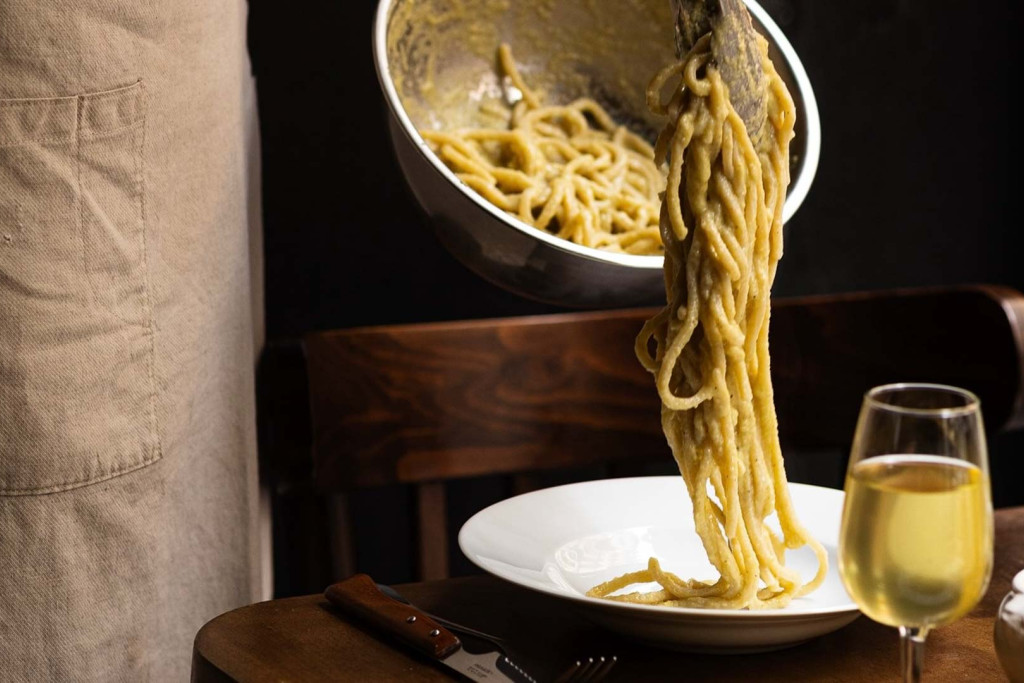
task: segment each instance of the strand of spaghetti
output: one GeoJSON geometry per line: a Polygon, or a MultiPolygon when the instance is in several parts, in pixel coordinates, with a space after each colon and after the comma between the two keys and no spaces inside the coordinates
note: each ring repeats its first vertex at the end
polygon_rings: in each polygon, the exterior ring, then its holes
{"type": "Polygon", "coordinates": [[[531,109],[535,109],[540,107],[540,100],[536,93],[526,85],[517,70],[510,46],[504,43],[499,46],[498,55],[500,65],[505,74],[522,94],[523,99],[531,109]]]}
{"type": "MultiPolygon", "coordinates": [[[[606,110],[592,98],[581,98],[562,106],[544,106],[540,94],[527,85],[517,69],[509,46],[503,43],[498,50],[498,65],[504,78],[522,94],[522,99],[510,109],[504,107],[507,130],[478,128],[448,131],[421,131],[424,138],[442,160],[469,187],[501,209],[532,226],[588,247],[639,254],[660,254],[663,250],[660,226],[660,194],[665,188],[665,174],[654,161],[655,149],[640,136],[615,123],[606,110]]],[[[491,118],[502,110],[492,100],[480,108],[491,118]]]]}
{"type": "Polygon", "coordinates": [[[643,325],[634,346],[640,363],[653,374],[662,404],[662,426],[692,502],[694,528],[718,577],[712,580],[680,579],[651,558],[647,568],[596,586],[588,594],[622,601],[692,607],[777,608],[820,585],[828,565],[825,551],[797,521],[785,476],[774,408],[768,349],[769,294],[782,248],[782,208],[789,179],[788,150],[795,119],[792,101],[768,58],[766,42],[760,41],[763,67],[768,79],[768,133],[756,148],[730,101],[727,89],[711,56],[708,36],[703,37],[683,60],[656,73],[646,92],[649,108],[670,118],[655,146],[656,159],[668,159],[668,183],[659,219],[665,250],[666,306],[643,325]],[[810,546],[818,561],[818,571],[808,582],[784,562],[786,549],[810,546]],[[662,587],[657,591],[618,594],[633,585],[653,581],[662,587]],[[781,534],[766,523],[775,514],[781,534]],[[671,82],[676,83],[667,99],[663,95],[671,82]]]}

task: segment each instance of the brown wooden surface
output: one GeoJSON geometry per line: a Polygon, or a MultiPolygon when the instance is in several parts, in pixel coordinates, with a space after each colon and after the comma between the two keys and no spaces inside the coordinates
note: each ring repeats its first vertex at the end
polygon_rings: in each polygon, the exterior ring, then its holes
{"type": "MultiPolygon", "coordinates": [[[[841,630],[787,650],[753,655],[704,655],[669,651],[633,644],[578,617],[568,602],[523,589],[491,577],[472,577],[399,586],[400,592],[422,609],[506,638],[518,663],[544,678],[564,668],[574,658],[596,654],[614,654],[621,660],[607,681],[865,681],[898,680],[897,632],[862,617],[841,630]]],[[[193,661],[193,682],[212,681],[452,681],[442,669],[376,635],[364,625],[340,614],[319,595],[256,604],[224,614],[205,625],[196,636],[193,661]]],[[[996,512],[996,560],[990,588],[980,605],[963,620],[934,631],[928,638],[924,675],[929,683],[952,681],[1005,681],[993,649],[993,623],[1000,600],[1009,590],[1012,576],[1024,566],[1024,506],[996,512]]]]}
{"type": "MultiPolygon", "coordinates": [[[[653,381],[634,358],[633,342],[650,309],[493,320],[393,326],[314,333],[306,337],[315,476],[320,488],[339,490],[378,485],[583,466],[625,459],[667,457],[653,381]]],[[[963,287],[952,289],[877,292],[774,301],[771,328],[772,366],[781,437],[785,446],[846,448],[864,391],[875,385],[898,381],[929,381],[963,386],[980,394],[988,427],[994,430],[1024,424],[1024,296],[1012,290],[992,287],[963,287]]]]}

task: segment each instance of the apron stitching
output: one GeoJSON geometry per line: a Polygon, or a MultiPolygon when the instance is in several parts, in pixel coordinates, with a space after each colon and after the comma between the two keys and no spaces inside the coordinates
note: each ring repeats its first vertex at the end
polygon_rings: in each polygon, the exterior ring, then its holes
{"type": "Polygon", "coordinates": [[[55,493],[109,480],[118,476],[147,466],[160,459],[160,455],[155,452],[143,460],[119,466],[105,472],[99,476],[91,475],[82,478],[41,487],[13,488],[6,488],[0,485],[0,497],[38,494],[55,493]]]}
{"type": "Polygon", "coordinates": [[[24,142],[6,144],[0,144],[0,149],[7,149],[38,145],[56,143],[66,143],[70,142],[74,139],[74,135],[68,136],[27,140],[24,142]]]}
{"type": "Polygon", "coordinates": [[[117,98],[121,98],[129,94],[129,91],[137,87],[141,87],[142,79],[140,78],[132,83],[109,90],[105,91],[89,93],[88,97],[94,102],[99,102],[106,99],[117,98]]]}
{"type": "Polygon", "coordinates": [[[97,140],[101,140],[106,137],[111,136],[136,127],[144,127],[144,121],[139,120],[114,129],[95,131],[84,126],[81,130],[82,136],[91,141],[97,140]]]}
{"type": "MultiPolygon", "coordinates": [[[[78,235],[81,245],[81,252],[82,272],[84,277],[88,277],[89,270],[87,256],[87,248],[85,232],[84,202],[84,188],[82,182],[82,137],[81,133],[83,121],[84,107],[84,97],[78,96],[77,103],[75,137],[76,150],[75,154],[77,187],[76,200],[78,204],[78,210],[76,214],[78,235]]],[[[88,291],[92,299],[92,288],[88,287],[88,291]]]]}
{"type": "MultiPolygon", "coordinates": [[[[155,364],[156,351],[153,307],[152,302],[152,281],[148,261],[148,227],[145,185],[145,169],[144,160],[147,117],[143,114],[136,157],[136,174],[137,190],[140,202],[140,214],[142,237],[142,254],[145,283],[145,298],[147,310],[146,327],[150,345],[148,372],[150,384],[150,431],[152,454],[152,460],[159,459],[162,455],[157,418],[155,364]]],[[[146,98],[147,92],[140,78],[139,83],[141,97],[146,98]]]]}
{"type": "Polygon", "coordinates": [[[45,106],[52,102],[58,102],[70,99],[69,97],[62,97],[60,98],[35,98],[8,100],[7,99],[0,101],[0,108],[34,107],[42,105],[45,106]]]}

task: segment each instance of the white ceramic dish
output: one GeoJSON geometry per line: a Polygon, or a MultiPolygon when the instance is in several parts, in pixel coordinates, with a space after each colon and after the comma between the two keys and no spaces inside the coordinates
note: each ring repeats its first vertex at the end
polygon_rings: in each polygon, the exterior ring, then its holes
{"type": "MultiPolygon", "coordinates": [[[[586,597],[586,590],[619,574],[644,568],[652,555],[659,558],[664,568],[682,577],[713,578],[715,574],[695,532],[689,499],[680,476],[600,480],[544,489],[502,501],[475,514],[460,530],[459,543],[464,554],[479,567],[505,580],[567,601],[592,621],[637,640],[664,647],[699,651],[748,652],[788,647],[835,630],[854,620],[860,614],[842,585],[836,566],[836,553],[843,500],[843,491],[791,483],[792,500],[803,524],[828,549],[830,565],[824,584],[816,591],[779,610],[749,611],[672,608],[628,604],[586,597]]],[[[813,554],[805,548],[787,554],[787,563],[809,578],[816,569],[813,554]]]]}

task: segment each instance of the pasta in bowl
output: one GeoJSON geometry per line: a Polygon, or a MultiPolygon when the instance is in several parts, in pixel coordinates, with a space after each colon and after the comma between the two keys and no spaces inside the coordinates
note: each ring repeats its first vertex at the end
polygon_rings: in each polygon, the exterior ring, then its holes
{"type": "MultiPolygon", "coordinates": [[[[431,133],[471,128],[502,128],[493,112],[509,104],[496,54],[502,42],[512,46],[520,75],[529,88],[543,94],[544,105],[563,106],[582,99],[592,100],[618,125],[651,145],[664,122],[646,110],[644,90],[652,74],[673,59],[672,15],[667,0],[599,3],[588,0],[505,2],[497,0],[381,0],[373,33],[377,72],[389,109],[392,141],[407,182],[428,215],[439,239],[463,264],[490,281],[523,296],[559,305],[593,308],[657,303],[663,288],[662,256],[631,253],[629,248],[606,250],[575,242],[535,226],[495,204],[462,179],[438,154],[439,149],[426,139],[431,133]]],[[[757,4],[749,2],[756,26],[768,38],[770,54],[795,100],[797,127],[790,158],[792,182],[785,206],[785,219],[795,213],[811,184],[816,169],[820,139],[816,101],[802,66],[779,28],[757,4]]]]}

